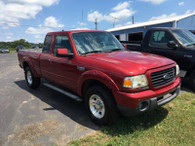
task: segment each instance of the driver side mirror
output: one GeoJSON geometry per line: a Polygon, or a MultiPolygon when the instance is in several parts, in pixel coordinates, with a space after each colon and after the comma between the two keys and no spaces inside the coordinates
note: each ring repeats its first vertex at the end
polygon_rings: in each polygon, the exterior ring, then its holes
{"type": "Polygon", "coordinates": [[[67,48],[58,48],[57,50],[56,48],[56,53],[58,57],[72,57],[75,55],[72,53],[68,53],[68,52],[67,48]]]}
{"type": "Polygon", "coordinates": [[[173,49],[177,49],[178,48],[178,44],[177,44],[173,41],[169,41],[167,44],[168,47],[173,49]]]}

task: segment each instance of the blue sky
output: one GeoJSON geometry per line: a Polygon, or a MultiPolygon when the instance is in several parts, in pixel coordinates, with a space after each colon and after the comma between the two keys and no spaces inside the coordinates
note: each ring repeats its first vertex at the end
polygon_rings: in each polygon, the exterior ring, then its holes
{"type": "Polygon", "coordinates": [[[130,25],[132,16],[135,18],[135,23],[158,19],[191,13],[195,12],[195,0],[131,0],[129,1],[123,0],[60,0],[0,0],[0,41],[12,41],[17,40],[23,38],[31,42],[43,42],[45,34],[50,31],[55,31],[77,29],[95,29],[94,23],[96,18],[98,22],[98,29],[105,30],[110,28],[119,26],[124,25],[130,25]]]}

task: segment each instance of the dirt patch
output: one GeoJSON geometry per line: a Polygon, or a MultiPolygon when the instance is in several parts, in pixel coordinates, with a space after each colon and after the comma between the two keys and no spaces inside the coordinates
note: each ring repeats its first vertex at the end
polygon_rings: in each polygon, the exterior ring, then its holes
{"type": "Polygon", "coordinates": [[[31,124],[25,125],[24,127],[20,128],[20,130],[13,135],[11,137],[13,143],[23,145],[42,145],[35,142],[41,137],[50,134],[60,127],[61,125],[58,121],[54,120],[45,120],[47,121],[33,123],[31,124]]]}

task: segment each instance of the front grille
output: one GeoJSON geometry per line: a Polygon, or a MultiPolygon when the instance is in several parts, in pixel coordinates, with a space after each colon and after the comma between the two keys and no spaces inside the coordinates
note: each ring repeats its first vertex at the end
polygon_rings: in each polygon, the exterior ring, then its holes
{"type": "Polygon", "coordinates": [[[173,81],[174,80],[176,75],[175,70],[176,70],[175,67],[171,67],[173,68],[170,68],[163,70],[151,73],[152,84],[154,88],[160,87],[169,83],[173,81]]]}

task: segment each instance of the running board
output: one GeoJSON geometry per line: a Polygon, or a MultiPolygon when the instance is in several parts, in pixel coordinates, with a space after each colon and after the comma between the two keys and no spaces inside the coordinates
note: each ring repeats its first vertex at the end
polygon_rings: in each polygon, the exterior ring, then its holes
{"type": "Polygon", "coordinates": [[[69,97],[75,100],[80,102],[81,101],[83,100],[78,96],[69,92],[59,88],[55,86],[48,83],[43,83],[43,85],[54,90],[59,92],[67,96],[68,97],[69,97]]]}

